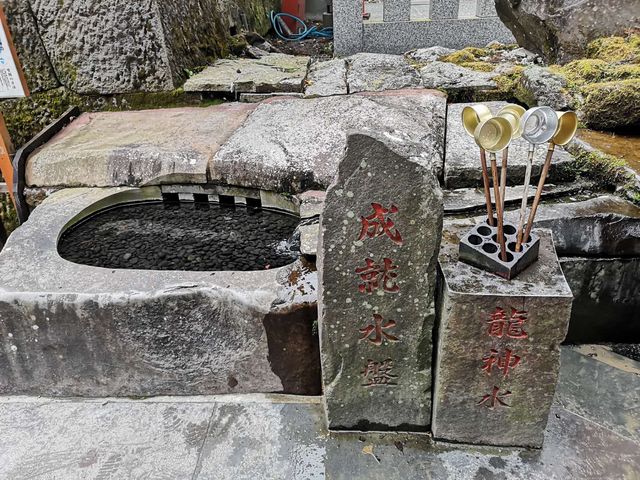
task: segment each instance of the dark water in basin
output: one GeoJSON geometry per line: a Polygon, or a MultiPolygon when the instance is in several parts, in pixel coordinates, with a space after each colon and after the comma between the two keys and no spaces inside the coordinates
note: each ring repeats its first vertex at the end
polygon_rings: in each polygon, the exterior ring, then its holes
{"type": "Polygon", "coordinates": [[[298,245],[291,238],[299,222],[299,218],[283,213],[259,209],[188,203],[171,204],[156,202],[121,206],[100,212],[67,230],[60,239],[58,250],[61,256],[67,260],[77,263],[108,268],[131,269],[213,271],[230,270],[261,270],[283,266],[292,262],[298,255],[298,245]]]}

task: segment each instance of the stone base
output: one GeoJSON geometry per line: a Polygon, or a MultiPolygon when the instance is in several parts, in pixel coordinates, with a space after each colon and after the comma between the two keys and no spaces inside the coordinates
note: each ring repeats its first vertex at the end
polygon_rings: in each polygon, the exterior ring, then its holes
{"type": "Polygon", "coordinates": [[[441,276],[435,383],[434,388],[432,429],[436,438],[457,442],[494,445],[540,447],[559,372],[559,344],[565,337],[571,312],[572,294],[565,280],[548,230],[537,230],[540,240],[540,259],[515,279],[508,281],[458,261],[458,242],[468,229],[468,225],[445,227],[440,257],[441,276]]]}

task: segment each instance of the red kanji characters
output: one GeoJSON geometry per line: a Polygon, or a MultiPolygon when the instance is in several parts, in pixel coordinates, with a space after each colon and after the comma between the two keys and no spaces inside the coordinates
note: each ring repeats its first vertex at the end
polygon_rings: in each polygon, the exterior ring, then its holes
{"type": "Polygon", "coordinates": [[[389,358],[381,362],[377,362],[370,359],[368,361],[363,372],[362,373],[366,382],[362,386],[369,387],[388,385],[397,385],[396,380],[398,375],[393,375],[391,371],[393,367],[393,360],[389,358]]]}
{"type": "Polygon", "coordinates": [[[506,391],[500,394],[499,387],[494,386],[491,394],[484,395],[482,399],[476,405],[481,405],[487,402],[488,409],[493,409],[496,405],[510,407],[504,400],[511,395],[511,391],[506,391]]]}
{"type": "Polygon", "coordinates": [[[395,271],[398,267],[394,265],[392,260],[384,257],[382,266],[378,265],[372,259],[368,258],[365,261],[366,266],[356,268],[355,271],[365,283],[358,286],[361,293],[371,293],[379,287],[380,279],[382,282],[382,286],[385,292],[394,293],[399,291],[399,287],[394,280],[398,275],[395,271]]]}
{"type": "Polygon", "coordinates": [[[523,327],[523,323],[527,320],[527,312],[511,308],[511,316],[507,320],[505,310],[496,306],[496,310],[490,315],[490,319],[486,321],[489,325],[488,334],[494,337],[501,338],[504,336],[514,339],[524,339],[529,337],[523,327]]]}
{"type": "Polygon", "coordinates": [[[366,339],[375,345],[380,346],[382,343],[384,338],[392,342],[398,341],[399,339],[393,335],[384,331],[392,328],[396,326],[396,322],[393,320],[389,320],[384,326],[382,323],[384,319],[380,314],[373,314],[374,324],[370,324],[363,328],[359,329],[361,336],[358,340],[364,340],[366,339]],[[371,337],[372,333],[376,335],[372,339],[371,337]]]}
{"type": "Polygon", "coordinates": [[[502,371],[504,376],[508,375],[510,369],[513,369],[520,363],[521,357],[513,354],[512,350],[506,349],[503,355],[499,357],[499,352],[495,349],[491,349],[489,354],[485,355],[482,360],[483,362],[482,370],[490,374],[495,363],[498,369],[502,371]]]}
{"type": "Polygon", "coordinates": [[[358,240],[362,240],[366,237],[371,238],[375,238],[385,234],[395,243],[401,246],[403,242],[400,232],[395,227],[394,221],[386,217],[389,214],[394,214],[398,212],[398,208],[393,203],[389,209],[384,208],[381,204],[375,203],[371,203],[374,213],[366,217],[361,217],[362,228],[358,240]]]}

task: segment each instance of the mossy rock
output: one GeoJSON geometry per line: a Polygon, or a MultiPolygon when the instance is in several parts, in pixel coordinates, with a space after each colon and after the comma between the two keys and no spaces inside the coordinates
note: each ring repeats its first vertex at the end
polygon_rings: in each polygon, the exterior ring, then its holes
{"type": "Polygon", "coordinates": [[[460,50],[444,56],[439,59],[440,61],[452,63],[459,65],[463,63],[475,62],[478,59],[473,54],[464,49],[465,50],[460,50]]]}
{"type": "Polygon", "coordinates": [[[487,72],[491,72],[495,69],[495,65],[488,62],[475,61],[473,62],[465,62],[460,64],[460,66],[471,69],[476,71],[487,72]]]}
{"type": "Polygon", "coordinates": [[[577,85],[582,85],[588,83],[595,83],[605,81],[611,66],[606,61],[599,59],[582,59],[573,61],[561,67],[554,66],[550,68],[553,72],[563,75],[570,83],[577,85]]]}
{"type": "Polygon", "coordinates": [[[591,128],[611,130],[615,129],[636,127],[640,126],[640,88],[640,79],[631,79],[633,80],[614,81],[594,84],[586,86],[583,90],[585,98],[582,108],[585,123],[591,128]]]}
{"type": "Polygon", "coordinates": [[[626,37],[622,37],[616,36],[599,38],[589,43],[587,47],[587,57],[594,59],[599,59],[608,62],[623,62],[640,63],[640,34],[632,34],[626,37]]]}

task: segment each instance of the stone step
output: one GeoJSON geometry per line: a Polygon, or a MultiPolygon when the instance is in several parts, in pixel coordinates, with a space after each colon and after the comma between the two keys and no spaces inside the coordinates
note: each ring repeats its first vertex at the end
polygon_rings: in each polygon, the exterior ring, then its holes
{"type": "Polygon", "coordinates": [[[189,92],[203,92],[217,94],[262,93],[284,92],[293,93],[302,93],[304,80],[307,74],[307,68],[311,58],[304,56],[296,56],[278,53],[272,53],[257,59],[251,59],[243,58],[218,60],[211,66],[188,79],[184,85],[184,91],[189,92]]]}

